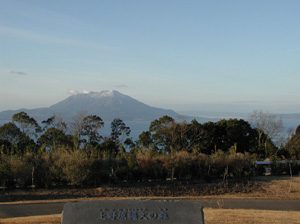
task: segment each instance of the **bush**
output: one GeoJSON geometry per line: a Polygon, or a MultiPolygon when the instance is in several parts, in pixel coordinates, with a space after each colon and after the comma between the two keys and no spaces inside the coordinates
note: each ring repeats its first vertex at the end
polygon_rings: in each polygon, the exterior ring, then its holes
{"type": "Polygon", "coordinates": [[[228,162],[229,171],[229,175],[235,178],[244,179],[242,178],[247,178],[254,175],[254,159],[247,153],[244,154],[240,153],[236,153],[234,154],[229,154],[227,158],[228,162]]]}
{"type": "Polygon", "coordinates": [[[247,153],[236,153],[234,149],[233,151],[232,149],[228,151],[230,152],[224,153],[225,152],[219,150],[210,156],[211,157],[212,175],[213,176],[220,178],[222,177],[224,179],[228,177],[235,178],[241,178],[239,179],[247,178],[254,175],[254,164],[255,158],[251,156],[247,153]]]}
{"type": "Polygon", "coordinates": [[[12,181],[16,187],[25,187],[31,184],[32,176],[32,166],[26,159],[26,157],[12,156],[9,161],[9,164],[13,180],[12,181]]]}
{"type": "Polygon", "coordinates": [[[210,160],[208,155],[200,153],[192,153],[192,163],[191,172],[190,170],[193,179],[208,179],[209,177],[209,170],[210,160]]]}
{"type": "Polygon", "coordinates": [[[139,171],[141,172],[141,176],[139,177],[145,180],[152,179],[156,179],[156,180],[164,178],[166,174],[165,166],[163,164],[164,156],[161,156],[157,153],[151,150],[144,149],[137,152],[136,157],[137,162],[139,171]]]}
{"type": "Polygon", "coordinates": [[[63,175],[63,179],[64,179],[71,185],[81,185],[86,181],[89,176],[92,162],[89,159],[86,153],[81,150],[68,151],[66,150],[59,150],[60,157],[59,157],[55,163],[57,168],[62,171],[63,175]]]}
{"type": "Polygon", "coordinates": [[[10,167],[9,161],[9,157],[5,155],[0,155],[0,186],[7,186],[9,180],[10,178],[11,180],[12,174],[10,167]]]}

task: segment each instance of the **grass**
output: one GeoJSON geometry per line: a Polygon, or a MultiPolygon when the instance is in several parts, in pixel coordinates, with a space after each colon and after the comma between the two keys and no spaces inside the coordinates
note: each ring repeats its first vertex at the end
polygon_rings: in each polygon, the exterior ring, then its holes
{"type": "Polygon", "coordinates": [[[285,223],[294,224],[300,224],[300,212],[278,211],[254,210],[232,209],[204,209],[205,217],[205,223],[208,224],[266,224],[287,224],[285,223]]]}
{"type": "Polygon", "coordinates": [[[61,216],[62,215],[58,214],[56,215],[38,216],[23,217],[17,218],[12,218],[0,219],[0,224],[38,224],[42,224],[40,223],[47,224],[60,224],[61,216]]]}
{"type": "MultiPolygon", "coordinates": [[[[232,209],[209,209],[204,209],[205,219],[205,224],[257,224],[287,224],[285,223],[294,224],[300,224],[300,212],[278,211],[254,210],[232,209]]],[[[42,223],[53,224],[60,224],[61,215],[51,215],[49,216],[39,216],[16,218],[0,219],[0,224],[38,224],[42,223]]]]}
{"type": "MultiPolygon", "coordinates": [[[[168,197],[184,199],[193,198],[203,199],[208,198],[236,198],[279,199],[300,200],[300,176],[291,178],[289,177],[261,177],[251,181],[250,187],[240,185],[228,190],[223,185],[208,193],[202,192],[202,188],[201,185],[189,186],[192,188],[180,189],[174,194],[173,194],[163,188],[155,187],[132,187],[134,188],[126,187],[118,187],[114,188],[110,187],[86,188],[80,189],[75,188],[73,189],[53,189],[49,190],[43,189],[39,189],[31,191],[17,190],[5,192],[0,192],[0,204],[13,203],[39,202],[43,203],[52,201],[53,202],[76,201],[84,199],[84,200],[91,199],[128,198],[164,198],[168,197]]],[[[205,187],[214,189],[213,185],[205,187]]]]}
{"type": "Polygon", "coordinates": [[[245,193],[229,194],[219,195],[218,197],[223,196],[221,197],[236,198],[248,198],[271,199],[278,199],[299,200],[300,198],[300,178],[299,176],[291,178],[289,177],[261,177],[261,178],[257,180],[262,183],[261,185],[261,189],[257,191],[254,191],[250,193],[245,193]]]}

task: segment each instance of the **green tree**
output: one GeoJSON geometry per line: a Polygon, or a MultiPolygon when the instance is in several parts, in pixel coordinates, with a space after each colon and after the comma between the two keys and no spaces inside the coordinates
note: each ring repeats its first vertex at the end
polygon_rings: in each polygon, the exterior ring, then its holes
{"type": "Polygon", "coordinates": [[[91,115],[84,117],[83,120],[81,135],[82,136],[84,141],[85,141],[90,145],[95,145],[99,143],[102,138],[102,137],[99,133],[100,127],[101,129],[104,125],[104,123],[103,121],[99,116],[95,115],[91,115]]]}
{"type": "Polygon", "coordinates": [[[26,150],[31,148],[31,149],[35,147],[35,145],[32,139],[31,139],[18,128],[14,123],[10,122],[9,122],[0,127],[0,142],[2,145],[3,151],[10,154],[23,154],[26,150]]]}
{"type": "Polygon", "coordinates": [[[157,150],[162,151],[169,152],[171,151],[171,147],[170,142],[171,142],[172,134],[170,131],[170,130],[175,123],[175,121],[172,117],[165,115],[151,122],[149,129],[150,132],[153,140],[153,142],[157,150]]]}
{"type": "Polygon", "coordinates": [[[241,120],[235,119],[230,119],[226,120],[224,119],[216,123],[218,127],[222,131],[218,132],[222,134],[219,136],[220,140],[219,141],[221,145],[220,144],[220,149],[221,149],[227,152],[230,147],[234,146],[236,150],[236,152],[248,152],[246,151],[254,152],[257,148],[257,135],[255,129],[253,129],[247,121],[240,119],[241,120]]]}
{"type": "Polygon", "coordinates": [[[151,134],[149,131],[143,131],[139,136],[139,141],[138,139],[140,146],[144,147],[149,148],[152,143],[153,145],[153,142],[151,134]]]}
{"type": "Polygon", "coordinates": [[[18,125],[21,128],[22,132],[29,136],[31,139],[36,138],[41,129],[36,120],[28,115],[28,114],[24,112],[20,112],[15,114],[12,116],[12,121],[18,125]]]}
{"type": "Polygon", "coordinates": [[[220,131],[217,125],[213,122],[207,122],[203,124],[202,129],[203,127],[202,134],[202,141],[200,145],[201,152],[207,154],[211,154],[217,151],[221,145],[219,135],[220,137],[220,131]]]}
{"type": "Polygon", "coordinates": [[[72,143],[71,136],[65,134],[62,130],[55,128],[49,128],[39,137],[37,142],[38,144],[42,149],[46,149],[47,151],[55,149],[56,147],[63,146],[72,146],[72,143]]]}
{"type": "Polygon", "coordinates": [[[191,152],[192,151],[201,151],[206,147],[202,147],[203,142],[204,138],[204,132],[203,125],[199,123],[196,119],[195,119],[190,122],[192,123],[187,124],[188,128],[187,126],[186,138],[187,144],[186,150],[191,152]]]}
{"type": "Polygon", "coordinates": [[[129,136],[131,131],[129,127],[123,122],[124,121],[116,117],[111,123],[111,138],[116,141],[120,141],[122,140],[121,138],[125,136],[126,137],[128,137],[129,136]]]}
{"type": "Polygon", "coordinates": [[[132,145],[132,143],[134,142],[130,141],[129,136],[131,131],[129,127],[123,122],[124,121],[116,117],[111,123],[111,138],[112,140],[118,148],[117,151],[118,151],[121,149],[125,150],[124,149],[124,145],[122,144],[126,143],[126,145],[132,145]]]}

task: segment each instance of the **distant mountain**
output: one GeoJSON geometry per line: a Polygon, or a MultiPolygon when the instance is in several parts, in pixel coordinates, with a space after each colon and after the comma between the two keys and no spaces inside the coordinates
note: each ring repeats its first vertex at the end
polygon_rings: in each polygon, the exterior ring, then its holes
{"type": "MultiPolygon", "coordinates": [[[[89,114],[94,114],[99,116],[104,120],[105,124],[103,131],[103,134],[109,134],[110,130],[110,122],[115,118],[120,118],[132,129],[132,136],[136,138],[141,132],[148,129],[150,122],[164,115],[168,115],[179,121],[190,121],[195,118],[202,123],[209,121],[217,121],[222,118],[241,118],[247,120],[248,114],[226,113],[218,112],[219,113],[184,112],[192,116],[184,116],[171,110],[153,107],[145,104],[131,97],[114,90],[110,91],[106,91],[85,93],[75,94],[49,107],[32,109],[27,109],[11,110],[0,112],[0,125],[10,121],[13,114],[22,111],[26,112],[40,122],[54,115],[61,116],[67,123],[71,122],[74,117],[80,113],[89,114]]],[[[278,114],[282,120],[286,131],[290,129],[295,129],[300,123],[300,113],[293,114],[278,114]]]]}
{"type": "Polygon", "coordinates": [[[85,112],[89,114],[95,114],[99,115],[102,119],[107,120],[111,120],[115,118],[120,118],[124,120],[140,121],[147,120],[151,120],[166,114],[176,118],[182,117],[182,116],[171,110],[162,109],[149,106],[133,98],[123,94],[117,91],[104,91],[100,92],[93,92],[86,94],[79,94],[71,96],[64,100],[60,102],[49,107],[50,110],[58,114],[71,116],[72,117],[80,112],[85,112]]]}
{"type": "Polygon", "coordinates": [[[181,115],[172,110],[158,108],[147,105],[129,96],[123,94],[114,90],[112,91],[107,91],[84,93],[73,95],[51,106],[46,108],[28,109],[12,110],[0,112],[0,122],[2,124],[11,120],[12,115],[18,112],[23,111],[27,113],[38,121],[44,120],[53,115],[58,115],[68,122],[72,121],[73,118],[80,113],[99,115],[105,121],[105,132],[109,133],[110,123],[114,118],[121,118],[132,130],[134,136],[145,130],[149,127],[150,122],[164,115],[168,115],[177,120],[190,120],[191,117],[181,115]]]}

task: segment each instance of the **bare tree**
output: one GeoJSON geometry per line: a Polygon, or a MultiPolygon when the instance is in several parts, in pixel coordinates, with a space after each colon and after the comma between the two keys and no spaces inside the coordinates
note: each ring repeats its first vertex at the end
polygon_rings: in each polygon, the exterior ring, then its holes
{"type": "Polygon", "coordinates": [[[249,120],[252,125],[257,129],[258,133],[258,145],[260,146],[265,144],[265,142],[263,142],[263,135],[265,134],[270,138],[276,143],[280,143],[281,135],[283,130],[283,126],[281,118],[273,114],[268,113],[261,111],[254,111],[250,116],[249,120]]]}
{"type": "Polygon", "coordinates": [[[80,112],[73,118],[73,122],[71,124],[71,130],[73,137],[73,143],[76,149],[78,149],[80,147],[80,143],[81,133],[83,129],[84,123],[84,118],[87,116],[85,112],[80,112]]]}

